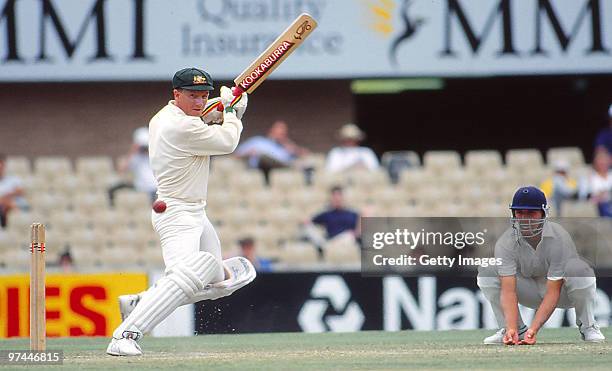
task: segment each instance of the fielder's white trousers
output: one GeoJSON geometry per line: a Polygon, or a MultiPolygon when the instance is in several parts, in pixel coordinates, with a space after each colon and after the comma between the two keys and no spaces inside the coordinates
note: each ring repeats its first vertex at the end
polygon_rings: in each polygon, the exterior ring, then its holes
{"type": "Polygon", "coordinates": [[[162,198],[167,206],[166,211],[159,214],[152,211],[152,224],[160,239],[163,257],[166,267],[166,271],[181,260],[189,259],[198,251],[206,251],[213,255],[218,263],[218,272],[211,283],[222,281],[224,277],[220,240],[213,226],[206,215],[204,203],[195,203],[169,198],[162,198]]]}
{"type": "MultiPolygon", "coordinates": [[[[566,277],[562,287],[559,300],[556,308],[575,308],[577,326],[591,326],[595,324],[594,311],[596,292],[596,280],[594,276],[584,276],[576,277],[566,277]]],[[[490,304],[499,328],[506,328],[506,323],[501,304],[501,282],[494,267],[479,269],[477,284],[490,304]]],[[[547,290],[547,280],[544,276],[540,278],[528,277],[516,274],[517,283],[516,288],[519,304],[536,310],[540,305],[547,290]]],[[[522,326],[523,322],[519,312],[518,329],[522,326]]],[[[574,262],[575,265],[580,263],[574,262]]]]}

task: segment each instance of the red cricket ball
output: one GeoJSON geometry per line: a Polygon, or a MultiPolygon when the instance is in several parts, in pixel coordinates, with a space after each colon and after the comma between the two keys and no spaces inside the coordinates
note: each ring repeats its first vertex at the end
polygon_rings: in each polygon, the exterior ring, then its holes
{"type": "Polygon", "coordinates": [[[153,204],[152,209],[157,213],[162,213],[166,210],[166,206],[167,207],[165,202],[161,200],[156,200],[153,204]]]}

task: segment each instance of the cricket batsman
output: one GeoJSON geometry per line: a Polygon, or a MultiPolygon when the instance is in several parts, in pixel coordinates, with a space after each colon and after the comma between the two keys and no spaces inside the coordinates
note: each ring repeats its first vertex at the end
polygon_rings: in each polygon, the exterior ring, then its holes
{"type": "Polygon", "coordinates": [[[141,355],[142,351],[137,341],[173,312],[179,306],[207,299],[213,300],[230,294],[249,283],[255,278],[255,269],[249,261],[240,257],[222,260],[220,241],[205,211],[210,160],[211,156],[232,153],[238,144],[243,127],[241,120],[247,106],[247,93],[234,96],[230,88],[221,87],[219,98],[208,100],[210,92],[214,89],[212,77],[205,71],[195,68],[186,68],[176,72],[173,78],[173,99],[152,118],[149,124],[149,150],[151,167],[158,184],[158,203],[163,203],[164,207],[156,207],[152,215],[152,224],[160,238],[163,258],[166,266],[165,275],[146,291],[135,295],[125,295],[119,298],[123,321],[114,332],[107,350],[108,355],[123,356],[141,355]],[[206,108],[220,101],[224,107],[223,111],[209,110],[204,114],[206,108]],[[221,125],[207,125],[214,121],[221,125]]]}
{"type": "Polygon", "coordinates": [[[579,257],[574,243],[570,235],[562,226],[547,219],[548,205],[544,193],[534,186],[520,187],[515,193],[510,206],[512,217],[512,227],[505,231],[495,245],[495,258],[501,258],[501,265],[479,269],[477,283],[486,298],[490,303],[500,331],[484,339],[484,344],[535,344],[537,334],[556,308],[575,308],[577,325],[582,338],[585,342],[603,342],[605,338],[596,324],[593,311],[596,293],[596,280],[593,270],[579,257]],[[519,303],[537,311],[529,328],[523,323],[518,307],[519,303]]]}

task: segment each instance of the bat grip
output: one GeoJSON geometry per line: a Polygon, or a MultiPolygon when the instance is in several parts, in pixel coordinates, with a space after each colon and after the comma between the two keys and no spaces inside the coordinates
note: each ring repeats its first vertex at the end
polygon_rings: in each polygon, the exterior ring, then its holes
{"type": "MultiPolygon", "coordinates": [[[[243,89],[237,86],[231,88],[232,92],[234,96],[238,96],[242,94],[244,92],[243,89]]],[[[222,104],[219,104],[218,108],[217,106],[217,111],[221,112],[225,109],[224,108],[222,104]]]]}

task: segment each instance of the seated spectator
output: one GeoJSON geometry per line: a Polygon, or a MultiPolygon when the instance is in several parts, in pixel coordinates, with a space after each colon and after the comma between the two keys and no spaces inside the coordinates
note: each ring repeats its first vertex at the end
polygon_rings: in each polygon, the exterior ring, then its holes
{"type": "Polygon", "coordinates": [[[600,130],[596,138],[595,143],[595,153],[602,151],[606,151],[610,155],[612,155],[612,104],[610,104],[608,112],[608,119],[609,123],[608,126],[600,130]]]}
{"type": "Polygon", "coordinates": [[[270,260],[257,256],[255,242],[253,238],[247,237],[239,241],[240,249],[241,249],[240,254],[243,257],[247,258],[253,265],[257,271],[262,272],[268,272],[272,271],[272,265],[270,260]]]}
{"type": "Polygon", "coordinates": [[[603,217],[612,217],[611,197],[610,193],[612,190],[612,171],[610,171],[610,155],[605,151],[601,151],[596,153],[593,163],[593,170],[586,180],[582,182],[579,193],[580,198],[587,198],[587,197],[597,204],[599,215],[603,217]]]}
{"type": "Polygon", "coordinates": [[[133,183],[121,182],[113,186],[109,191],[109,197],[112,205],[114,200],[114,193],[119,190],[126,188],[149,194],[152,200],[156,199],[157,184],[149,162],[148,146],[149,138],[148,128],[142,127],[135,130],[133,134],[133,143],[126,157],[121,160],[118,165],[118,172],[123,175],[129,171],[132,173],[133,183]]]}
{"type": "Polygon", "coordinates": [[[556,216],[561,216],[562,203],[566,200],[574,198],[577,194],[577,181],[569,175],[569,163],[561,160],[554,163],[554,174],[550,177],[543,181],[540,187],[548,199],[552,201],[556,216]]]}
{"type": "Polygon", "coordinates": [[[281,120],[277,120],[270,127],[266,136],[257,136],[250,138],[239,145],[234,153],[237,157],[246,159],[250,168],[258,168],[263,171],[267,182],[269,179],[269,174],[272,169],[279,168],[290,167],[294,165],[296,159],[308,153],[308,150],[295,144],[289,137],[287,123],[281,120]]]}
{"type": "Polygon", "coordinates": [[[328,209],[317,214],[309,221],[303,223],[303,230],[304,238],[314,244],[318,249],[320,254],[322,254],[324,245],[335,239],[345,239],[348,234],[354,243],[359,240],[360,227],[359,224],[359,213],[346,207],[344,201],[343,190],[340,186],[336,186],[331,189],[330,205],[328,209]],[[320,236],[313,225],[318,225],[324,228],[326,233],[325,237],[320,236]]]}
{"type": "Polygon", "coordinates": [[[375,154],[370,148],[358,145],[365,137],[364,133],[354,124],[346,124],[339,130],[338,137],[340,141],[341,145],[331,149],[327,157],[326,168],[327,172],[341,172],[354,169],[361,169],[374,170],[379,168],[379,162],[375,154]]]}
{"type": "Polygon", "coordinates": [[[13,209],[18,208],[26,211],[29,207],[27,202],[24,197],[24,190],[22,186],[22,182],[17,176],[6,175],[6,155],[0,154],[0,227],[6,227],[8,223],[8,215],[13,209]]]}

